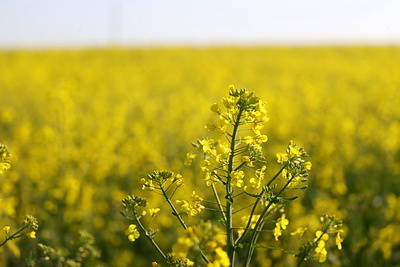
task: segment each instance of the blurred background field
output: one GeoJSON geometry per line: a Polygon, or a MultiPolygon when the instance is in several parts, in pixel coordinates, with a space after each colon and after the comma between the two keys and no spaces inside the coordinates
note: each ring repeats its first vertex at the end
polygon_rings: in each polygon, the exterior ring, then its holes
{"type": "MultiPolygon", "coordinates": [[[[35,51],[0,50],[0,142],[8,145],[12,155],[12,169],[0,177],[0,226],[16,224],[27,212],[38,218],[40,226],[36,241],[16,241],[0,250],[0,262],[18,265],[35,250],[37,241],[73,253],[77,248],[76,241],[81,229],[93,235],[101,257],[88,264],[111,266],[132,266],[132,262],[151,262],[146,241],[130,243],[125,234],[127,223],[120,214],[121,200],[127,194],[142,194],[139,179],[156,169],[166,169],[183,173],[189,187],[198,184],[199,174],[183,165],[186,153],[191,151],[191,142],[207,134],[204,126],[211,118],[210,105],[226,95],[230,84],[256,92],[266,103],[270,119],[265,130],[269,138],[264,148],[272,165],[275,153],[283,150],[292,138],[309,152],[313,165],[309,188],[300,201],[289,206],[288,219],[293,218],[293,227],[310,223],[326,212],[335,214],[344,221],[345,235],[342,251],[328,254],[327,264],[334,266],[395,266],[400,264],[400,92],[400,48],[390,46],[312,47],[195,48],[86,49],[35,51]]],[[[273,252],[267,256],[275,266],[284,266],[290,256],[273,252]]],[[[171,231],[161,239],[164,246],[170,245],[180,232],[171,231]]],[[[159,216],[160,226],[172,226],[166,212],[159,216]]],[[[291,238],[286,238],[282,245],[291,249],[291,238]]]]}

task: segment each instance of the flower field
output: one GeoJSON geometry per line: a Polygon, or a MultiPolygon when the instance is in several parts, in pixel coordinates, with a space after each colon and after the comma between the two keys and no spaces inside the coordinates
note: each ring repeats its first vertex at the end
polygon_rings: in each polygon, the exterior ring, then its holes
{"type": "MultiPolygon", "coordinates": [[[[39,226],[35,238],[12,239],[0,248],[0,262],[8,266],[19,266],[26,263],[30,266],[86,266],[151,266],[153,261],[161,262],[151,245],[121,213],[123,207],[121,200],[131,193],[148,199],[153,228],[160,229],[155,237],[161,248],[185,254],[194,245],[182,238],[187,234],[165,204],[161,195],[143,189],[143,177],[155,170],[167,170],[181,174],[186,188],[177,192],[176,199],[188,198],[193,190],[206,200],[213,198],[212,191],[208,192],[198,164],[187,166],[187,153],[194,151],[191,143],[208,134],[204,126],[215,118],[210,106],[228,94],[230,84],[253,91],[264,101],[269,119],[262,130],[269,140],[261,144],[266,160],[265,176],[272,177],[279,169],[276,154],[287,149],[290,139],[304,147],[312,164],[307,189],[299,192],[300,198],[287,204],[284,215],[275,218],[282,228],[278,240],[274,224],[263,233],[262,244],[269,247],[256,251],[252,266],[295,266],[299,247],[307,240],[312,240],[320,226],[320,216],[333,214],[343,222],[342,247],[340,251],[333,235],[326,240],[327,254],[323,264],[330,266],[397,266],[400,262],[400,47],[256,47],[252,48],[158,48],[27,51],[0,51],[0,144],[6,144],[11,154],[11,168],[0,175],[0,228],[16,229],[27,213],[37,218],[39,226]]],[[[217,239],[220,233],[205,222],[203,237],[211,234],[217,239]]],[[[206,220],[215,219],[216,213],[205,209],[202,214],[206,220]]],[[[196,220],[187,215],[187,223],[198,227],[196,220]]],[[[319,266],[318,259],[306,266],[319,266]]],[[[243,227],[239,219],[232,224],[243,227]]],[[[7,234],[2,230],[0,243],[7,234]]]]}

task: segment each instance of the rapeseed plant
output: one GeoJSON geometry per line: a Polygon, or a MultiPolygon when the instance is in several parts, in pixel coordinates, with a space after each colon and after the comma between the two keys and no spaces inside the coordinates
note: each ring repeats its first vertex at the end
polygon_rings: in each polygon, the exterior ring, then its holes
{"type": "MultiPolygon", "coordinates": [[[[36,232],[39,227],[38,222],[36,218],[30,215],[26,215],[21,225],[18,229],[13,232],[11,230],[11,226],[7,225],[2,228],[4,232],[5,236],[4,240],[0,242],[0,247],[1,247],[11,240],[20,238],[26,236],[33,239],[36,238],[36,232]]],[[[11,166],[11,155],[9,151],[7,146],[3,144],[0,144],[0,176],[6,170],[8,170],[11,166]]]]}
{"type": "MultiPolygon", "coordinates": [[[[284,153],[276,153],[277,161],[282,167],[268,182],[265,182],[268,165],[263,153],[263,143],[267,142],[268,137],[261,132],[265,123],[269,120],[265,106],[261,99],[252,92],[230,86],[229,96],[222,98],[222,107],[216,102],[210,108],[217,117],[217,122],[206,124],[206,128],[215,135],[200,139],[192,145],[198,150],[198,154],[188,153],[184,165],[190,165],[194,159],[200,158],[200,169],[205,186],[214,194],[214,201],[206,201],[193,190],[191,200],[179,199],[173,201],[176,192],[185,185],[184,178],[169,171],[156,171],[141,179],[142,189],[162,195],[178,221],[185,231],[185,235],[180,237],[172,247],[171,253],[165,253],[158,244],[155,237],[159,233],[148,226],[155,213],[155,209],[149,209],[151,218],[145,222],[147,200],[134,196],[127,196],[122,202],[125,210],[122,214],[132,222],[126,233],[130,241],[136,241],[142,232],[156,249],[165,262],[172,266],[189,266],[200,263],[196,257],[190,258],[189,253],[192,248],[199,253],[207,266],[250,266],[255,248],[269,248],[258,243],[260,235],[267,230],[271,221],[275,221],[275,227],[272,232],[277,242],[289,223],[284,210],[286,203],[298,199],[297,195],[287,194],[288,190],[303,190],[307,188],[308,172],[312,166],[311,162],[305,160],[308,156],[304,149],[291,141],[284,153]],[[216,227],[215,231],[223,233],[223,242],[216,242],[215,235],[208,240],[200,235],[205,232],[187,225],[186,219],[201,215],[206,209],[220,214],[219,223],[213,222],[206,224],[209,228],[216,227]],[[239,212],[247,214],[240,217],[244,226],[234,225],[239,212]],[[279,218],[273,219],[276,213],[281,213],[279,218]]],[[[299,265],[305,260],[312,258],[324,263],[327,256],[325,242],[333,228],[337,234],[336,243],[341,250],[340,222],[332,217],[326,216],[321,219],[324,223],[323,231],[317,231],[315,240],[302,246],[299,253],[294,255],[299,258],[299,265]]],[[[306,228],[294,232],[303,234],[306,228]]]]}

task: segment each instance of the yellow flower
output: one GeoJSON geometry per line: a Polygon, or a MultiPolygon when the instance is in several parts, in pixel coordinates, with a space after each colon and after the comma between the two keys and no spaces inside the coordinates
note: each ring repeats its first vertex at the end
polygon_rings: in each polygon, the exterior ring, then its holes
{"type": "Polygon", "coordinates": [[[298,228],[293,232],[291,234],[292,236],[297,235],[303,236],[304,232],[308,229],[306,228],[298,228]]]}
{"type": "Polygon", "coordinates": [[[278,163],[283,163],[288,161],[288,154],[286,153],[278,153],[276,154],[277,160],[278,163]]]}
{"type": "Polygon", "coordinates": [[[255,138],[257,138],[259,142],[263,143],[268,141],[268,137],[265,135],[259,135],[255,138]]]}
{"type": "Polygon", "coordinates": [[[186,154],[186,158],[184,164],[186,166],[190,166],[195,158],[197,157],[197,154],[191,153],[190,152],[186,154]]]}
{"type": "MultiPolygon", "coordinates": [[[[261,215],[253,215],[251,219],[250,228],[253,229],[254,229],[255,226],[260,216],[261,215]]],[[[243,224],[245,225],[243,226],[246,226],[250,217],[248,214],[247,216],[243,216],[241,219],[243,224]]]]}
{"type": "Polygon", "coordinates": [[[306,162],[302,165],[306,168],[304,169],[311,170],[312,164],[311,162],[306,162]]]}
{"type": "Polygon", "coordinates": [[[241,188],[244,184],[244,183],[243,179],[245,175],[243,171],[232,171],[231,174],[231,184],[233,187],[237,187],[241,188]]]}
{"type": "Polygon", "coordinates": [[[282,214],[281,221],[281,223],[282,229],[286,229],[286,227],[289,223],[289,220],[285,218],[285,214],[282,214]]]}
{"type": "Polygon", "coordinates": [[[220,247],[219,247],[215,249],[216,256],[216,260],[218,264],[217,266],[228,267],[230,266],[230,261],[228,256],[226,252],[220,247]]]}
{"type": "Polygon", "coordinates": [[[250,162],[250,157],[248,156],[243,156],[242,159],[243,162],[250,162]]]}
{"type": "Polygon", "coordinates": [[[300,156],[301,156],[302,153],[300,152],[299,148],[296,144],[295,145],[291,139],[289,146],[289,153],[291,157],[292,155],[292,157],[297,155],[300,156]]]}
{"type": "Polygon", "coordinates": [[[315,249],[316,255],[315,255],[317,260],[320,262],[324,262],[326,260],[327,252],[325,248],[325,241],[321,239],[320,239],[316,248],[315,249]]]}
{"type": "Polygon", "coordinates": [[[149,211],[150,215],[153,216],[157,214],[160,210],[160,208],[150,208],[149,211]]]}
{"type": "Polygon", "coordinates": [[[10,226],[6,226],[4,227],[3,228],[3,229],[7,235],[10,231],[10,226]]]}
{"type": "Polygon", "coordinates": [[[316,259],[320,262],[324,262],[325,261],[327,256],[327,252],[325,248],[325,241],[329,239],[329,235],[321,231],[317,231],[316,233],[316,237],[314,240],[315,243],[318,239],[318,244],[316,248],[315,247],[316,256],[315,254],[316,259]]]}
{"type": "Polygon", "coordinates": [[[199,141],[200,145],[202,145],[202,149],[204,153],[214,155],[216,155],[215,142],[213,139],[204,139],[199,141]]]}
{"type": "Polygon", "coordinates": [[[282,234],[281,228],[279,223],[274,224],[276,225],[273,231],[275,238],[276,241],[278,241],[279,236],[283,235],[282,234]]]}
{"type": "Polygon", "coordinates": [[[250,186],[256,189],[258,189],[261,185],[260,179],[252,177],[251,179],[250,177],[249,183],[250,181],[250,186]]]}
{"type": "Polygon", "coordinates": [[[126,232],[127,236],[128,234],[128,239],[132,242],[133,242],[140,237],[140,234],[136,228],[137,226],[133,224],[130,224],[126,232]]]}
{"type": "Polygon", "coordinates": [[[141,178],[140,183],[141,185],[142,183],[142,190],[147,190],[145,189],[152,191],[155,189],[154,185],[152,180],[147,181],[145,178],[141,178]]]}
{"type": "Polygon", "coordinates": [[[156,262],[152,262],[152,267],[161,267],[161,265],[156,262]]]}
{"type": "Polygon", "coordinates": [[[342,231],[343,230],[341,230],[337,232],[337,235],[335,240],[336,242],[337,247],[338,245],[338,250],[341,250],[342,249],[342,245],[343,239],[340,235],[342,231]]]}
{"type": "Polygon", "coordinates": [[[186,237],[179,237],[176,243],[173,245],[172,250],[174,254],[174,258],[180,258],[184,259],[186,256],[190,248],[193,247],[194,243],[190,238],[186,237]]]}
{"type": "Polygon", "coordinates": [[[277,241],[280,235],[281,236],[282,234],[282,229],[285,230],[287,225],[289,224],[289,220],[287,219],[285,214],[282,214],[281,218],[279,218],[275,225],[274,231],[275,240],[277,241]]]}
{"type": "Polygon", "coordinates": [[[186,265],[189,266],[193,266],[194,264],[194,262],[186,258],[186,265]]]}
{"type": "Polygon", "coordinates": [[[329,239],[329,235],[325,233],[324,233],[321,231],[317,231],[316,234],[316,238],[313,240],[316,241],[319,239],[322,240],[327,240],[329,239]],[[322,238],[321,236],[322,234],[322,238]]]}
{"type": "Polygon", "coordinates": [[[326,261],[327,256],[327,252],[324,246],[325,246],[325,242],[321,240],[323,242],[319,242],[318,246],[315,250],[316,254],[315,256],[318,261],[321,262],[321,263],[326,261]]]}
{"type": "Polygon", "coordinates": [[[247,136],[243,138],[243,140],[246,144],[250,144],[254,142],[254,138],[251,136],[247,136]]]}
{"type": "Polygon", "coordinates": [[[210,108],[212,112],[219,114],[220,114],[220,112],[219,105],[217,103],[213,103],[213,104],[210,108]]]}
{"type": "Polygon", "coordinates": [[[233,96],[227,96],[229,97],[224,97],[222,98],[222,102],[227,109],[229,109],[234,108],[234,107],[236,104],[238,100],[238,98],[233,96]]]}
{"type": "Polygon", "coordinates": [[[28,237],[33,239],[36,238],[36,232],[34,231],[32,231],[27,234],[28,237]]]}

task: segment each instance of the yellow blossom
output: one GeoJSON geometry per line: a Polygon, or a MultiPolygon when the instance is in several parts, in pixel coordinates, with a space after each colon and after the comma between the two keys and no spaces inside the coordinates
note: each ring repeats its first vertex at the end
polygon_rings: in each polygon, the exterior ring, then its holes
{"type": "Polygon", "coordinates": [[[298,228],[293,232],[291,232],[291,234],[292,236],[297,235],[303,236],[304,232],[308,229],[306,228],[298,228]]]}
{"type": "Polygon", "coordinates": [[[321,262],[321,263],[326,261],[327,256],[327,252],[325,248],[325,243],[322,239],[318,244],[317,248],[315,248],[315,252],[316,252],[315,256],[318,261],[321,262]]]}
{"type": "Polygon", "coordinates": [[[194,243],[190,238],[186,237],[179,237],[177,241],[173,246],[172,248],[174,255],[175,258],[182,258],[182,259],[186,258],[186,256],[189,250],[194,244],[194,243]]]}
{"type": "Polygon", "coordinates": [[[312,166],[312,163],[310,162],[306,162],[302,165],[306,168],[304,169],[311,170],[312,166]]]}
{"type": "Polygon", "coordinates": [[[268,137],[265,135],[259,135],[255,138],[257,138],[258,142],[262,142],[263,143],[268,141],[268,137]]]}
{"type": "Polygon", "coordinates": [[[253,143],[254,142],[254,138],[251,136],[245,136],[243,139],[244,143],[249,144],[253,143]]]}
{"type": "Polygon", "coordinates": [[[215,249],[216,257],[215,264],[219,264],[216,266],[229,267],[230,265],[230,261],[228,256],[226,252],[220,247],[219,247],[215,249]]]}
{"type": "Polygon", "coordinates": [[[197,154],[191,153],[190,152],[186,154],[186,158],[184,164],[186,166],[190,166],[195,158],[197,157],[197,154]]]}
{"type": "Polygon", "coordinates": [[[287,219],[285,214],[283,214],[282,213],[281,218],[279,218],[275,225],[274,231],[275,240],[279,240],[278,239],[280,235],[281,237],[282,233],[281,229],[285,230],[287,225],[289,224],[289,220],[287,219]]]}
{"type": "Polygon", "coordinates": [[[220,114],[220,112],[219,105],[217,103],[213,103],[213,104],[210,108],[212,112],[219,114],[220,114]]]}
{"type": "Polygon", "coordinates": [[[140,237],[140,234],[136,228],[137,228],[137,226],[133,224],[130,224],[126,232],[127,236],[128,234],[128,239],[132,242],[133,242],[140,237]]]}
{"type": "Polygon", "coordinates": [[[239,187],[239,188],[243,186],[244,184],[244,183],[243,179],[245,175],[243,171],[233,171],[231,174],[231,185],[234,187],[239,187]]]}
{"type": "Polygon", "coordinates": [[[242,159],[243,162],[250,162],[250,157],[248,156],[243,156],[242,159]]]}
{"type": "Polygon", "coordinates": [[[152,180],[147,181],[145,178],[141,178],[140,182],[142,185],[142,190],[147,190],[145,189],[152,191],[155,189],[154,185],[152,180]]]}
{"type": "Polygon", "coordinates": [[[34,231],[32,231],[28,233],[27,234],[28,237],[33,239],[36,238],[36,232],[34,231]]]}
{"type": "Polygon", "coordinates": [[[288,161],[288,154],[286,153],[278,153],[276,154],[277,160],[278,163],[283,163],[288,161]]]}
{"type": "Polygon", "coordinates": [[[290,220],[286,219],[285,214],[281,214],[283,215],[281,216],[280,221],[282,229],[286,229],[286,227],[289,223],[289,221],[290,220]]]}
{"type": "Polygon", "coordinates": [[[335,241],[337,246],[338,246],[338,250],[341,250],[342,249],[342,245],[343,239],[340,235],[342,231],[338,231],[336,237],[335,241]]]}
{"type": "Polygon", "coordinates": [[[6,226],[4,227],[3,228],[3,229],[7,235],[10,231],[10,226],[6,226]]]}
{"type": "Polygon", "coordinates": [[[157,214],[160,210],[160,208],[150,208],[149,210],[150,216],[153,216],[157,214]]]}
{"type": "Polygon", "coordinates": [[[183,179],[182,175],[178,173],[179,174],[177,174],[174,176],[170,178],[170,181],[174,183],[176,183],[177,186],[179,186],[183,185],[183,179]]]}
{"type": "Polygon", "coordinates": [[[315,235],[316,235],[316,238],[313,240],[316,241],[319,239],[321,240],[325,240],[325,241],[329,239],[329,235],[327,233],[323,233],[323,232],[319,230],[320,231],[317,231],[315,235]],[[322,234],[322,238],[321,236],[322,234]]]}
{"type": "Polygon", "coordinates": [[[316,259],[320,262],[324,262],[325,261],[327,256],[327,252],[325,248],[325,241],[329,239],[329,235],[321,231],[317,231],[316,233],[316,237],[314,240],[314,242],[318,241],[317,246],[315,249],[316,255],[315,254],[316,259]]]}
{"type": "MultiPolygon", "coordinates": [[[[250,228],[253,229],[254,229],[254,228],[256,224],[258,219],[259,219],[260,215],[253,215],[251,219],[250,228]]],[[[243,216],[241,219],[243,224],[245,225],[243,226],[246,226],[249,220],[250,216],[251,215],[246,215],[248,216],[243,216]]]]}
{"type": "Polygon", "coordinates": [[[215,142],[213,139],[204,139],[199,141],[200,145],[202,145],[202,149],[204,153],[214,155],[214,156],[216,155],[215,142]]]}
{"type": "Polygon", "coordinates": [[[298,155],[298,156],[302,154],[299,149],[299,148],[296,144],[295,145],[291,139],[289,146],[289,152],[290,156],[293,156],[291,157],[298,155]]]}
{"type": "Polygon", "coordinates": [[[281,228],[279,223],[277,223],[276,222],[275,227],[273,231],[275,238],[276,241],[278,241],[279,236],[283,235],[282,234],[281,228]]]}

